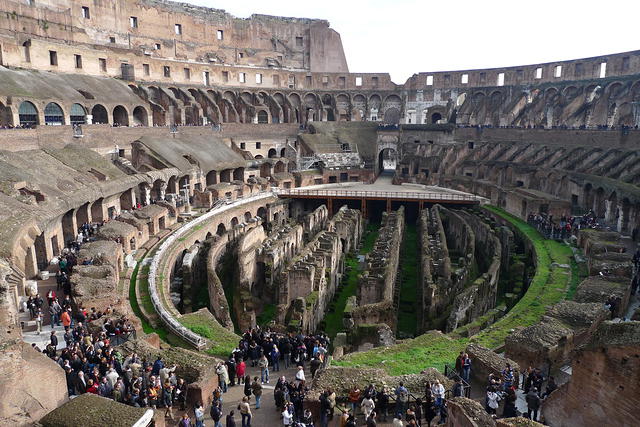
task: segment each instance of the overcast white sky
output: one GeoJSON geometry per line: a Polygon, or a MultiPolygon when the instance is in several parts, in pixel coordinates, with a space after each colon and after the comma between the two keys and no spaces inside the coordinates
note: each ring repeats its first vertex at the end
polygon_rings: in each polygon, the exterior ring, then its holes
{"type": "Polygon", "coordinates": [[[413,74],[418,72],[497,67],[580,58],[640,49],[640,0],[445,0],[221,0],[186,0],[190,3],[222,9],[238,17],[247,17],[254,13],[326,19],[341,36],[350,72],[389,72],[395,83],[402,83],[413,74]]]}

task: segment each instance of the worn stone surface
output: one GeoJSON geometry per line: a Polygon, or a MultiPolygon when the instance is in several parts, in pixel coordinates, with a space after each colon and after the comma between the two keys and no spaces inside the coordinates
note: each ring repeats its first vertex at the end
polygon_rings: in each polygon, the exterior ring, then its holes
{"type": "Polygon", "coordinates": [[[472,361],[472,368],[471,372],[473,378],[480,383],[486,382],[490,374],[497,374],[501,375],[503,369],[505,369],[507,363],[509,363],[514,371],[514,377],[518,377],[521,368],[518,363],[482,346],[472,343],[467,346],[465,351],[470,357],[472,361]]]}
{"type": "Polygon", "coordinates": [[[445,426],[450,427],[492,427],[496,425],[494,420],[486,411],[480,403],[474,400],[463,397],[455,397],[447,401],[449,417],[446,422],[445,426]]]}
{"type": "Polygon", "coordinates": [[[592,339],[577,353],[572,364],[572,375],[570,381],[561,387],[546,400],[542,407],[542,413],[545,419],[550,425],[564,427],[579,425],[603,425],[632,426],[636,424],[637,396],[640,391],[640,363],[638,363],[640,343],[640,322],[626,322],[620,323],[604,322],[599,327],[592,339]]]}

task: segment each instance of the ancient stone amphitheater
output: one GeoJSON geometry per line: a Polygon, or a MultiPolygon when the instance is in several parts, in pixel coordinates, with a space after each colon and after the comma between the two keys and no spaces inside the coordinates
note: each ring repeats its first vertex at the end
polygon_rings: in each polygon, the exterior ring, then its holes
{"type": "MultiPolygon", "coordinates": [[[[485,412],[484,391],[489,373],[501,374],[507,363],[523,376],[531,366],[556,377],[560,388],[543,400],[540,420],[551,426],[636,426],[640,387],[640,327],[637,295],[640,225],[640,51],[514,67],[414,74],[403,84],[394,84],[387,73],[349,73],[339,34],[324,20],[256,15],[241,20],[219,10],[160,0],[0,0],[0,367],[0,421],[4,425],[75,425],[57,411],[82,412],[84,405],[69,400],[64,369],[42,352],[49,341],[48,304],[45,300],[43,339],[26,303],[34,294],[69,294],[73,315],[84,309],[108,313],[88,326],[98,332],[107,318],[128,317],[136,331],[116,342],[125,356],[132,351],[178,363],[178,374],[189,382],[188,401],[209,403],[219,380],[213,365],[228,358],[244,331],[259,326],[281,334],[328,335],[331,355],[309,387],[305,405],[317,415],[319,394],[329,386],[342,398],[355,386],[407,384],[418,398],[428,380],[440,379],[450,390],[459,352],[467,352],[474,364],[462,398],[447,393],[449,426],[504,426],[539,425],[521,418],[494,419],[485,412]],[[62,288],[54,276],[69,255],[79,261],[62,288]]],[[[132,425],[145,413],[113,407],[111,425],[132,425]]],[[[163,426],[162,409],[145,422],[163,426]]],[[[277,425],[256,416],[254,425],[277,425]]]]}

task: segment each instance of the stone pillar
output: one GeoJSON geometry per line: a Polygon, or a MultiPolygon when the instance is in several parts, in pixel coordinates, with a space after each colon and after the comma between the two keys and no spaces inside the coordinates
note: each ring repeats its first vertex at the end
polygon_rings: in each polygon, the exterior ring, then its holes
{"type": "Polygon", "coordinates": [[[145,206],[149,205],[151,201],[151,191],[149,186],[147,185],[144,185],[140,186],[140,194],[142,205],[145,206]]]}
{"type": "Polygon", "coordinates": [[[616,210],[617,206],[612,204],[612,202],[608,200],[605,200],[605,221],[608,223],[614,223],[616,219],[616,210]]]}
{"type": "Polygon", "coordinates": [[[167,185],[167,183],[166,182],[162,182],[160,185],[159,192],[159,196],[160,200],[165,200],[167,185]]]}

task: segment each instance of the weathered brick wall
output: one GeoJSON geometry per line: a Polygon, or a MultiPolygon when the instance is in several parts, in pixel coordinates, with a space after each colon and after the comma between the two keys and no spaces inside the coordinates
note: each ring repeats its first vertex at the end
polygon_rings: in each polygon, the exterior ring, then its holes
{"type": "Polygon", "coordinates": [[[577,353],[572,364],[572,375],[570,381],[555,392],[543,403],[542,413],[546,422],[555,427],[592,426],[617,426],[624,427],[637,425],[638,405],[638,396],[640,392],[640,339],[640,322],[611,323],[606,321],[598,330],[597,336],[592,345],[577,353]]]}

